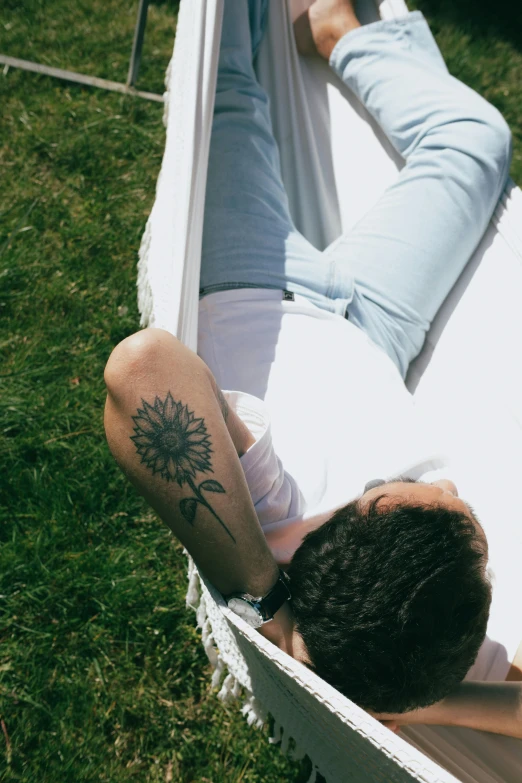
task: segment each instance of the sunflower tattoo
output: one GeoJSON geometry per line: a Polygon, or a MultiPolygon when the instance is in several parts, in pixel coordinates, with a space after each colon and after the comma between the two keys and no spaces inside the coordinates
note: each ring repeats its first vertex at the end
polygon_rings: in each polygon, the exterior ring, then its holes
{"type": "Polygon", "coordinates": [[[210,456],[212,452],[209,436],[203,418],[196,418],[186,405],[175,401],[169,391],[163,402],[157,395],[152,406],[142,398],[143,409],[138,409],[137,415],[133,417],[135,434],[131,437],[141,458],[141,463],[151,470],[154,475],[158,473],[167,481],[176,481],[181,488],[187,482],[196,497],[181,499],[180,504],[180,511],[187,522],[193,526],[198,503],[206,507],[213,515],[231,538],[236,543],[234,536],[203,496],[202,491],[225,493],[223,486],[215,479],[206,479],[197,486],[194,480],[197,472],[213,473],[210,456]]]}

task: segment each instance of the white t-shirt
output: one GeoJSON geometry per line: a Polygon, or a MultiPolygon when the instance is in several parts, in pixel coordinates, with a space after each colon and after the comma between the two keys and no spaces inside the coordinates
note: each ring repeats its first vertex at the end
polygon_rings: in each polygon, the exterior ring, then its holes
{"type": "MultiPolygon", "coordinates": [[[[341,316],[322,310],[297,294],[294,301],[283,300],[280,289],[233,289],[208,295],[199,301],[198,353],[212,371],[227,400],[257,440],[240,459],[256,511],[277,562],[288,563],[304,532],[327,520],[335,510],[359,496],[368,480],[401,476],[428,481],[452,477],[460,485],[451,462],[426,418],[421,417],[392,360],[359,329],[341,316]]],[[[487,639],[466,679],[504,680],[509,666],[504,647],[487,639]]]]}
{"type": "Polygon", "coordinates": [[[418,415],[414,402],[391,359],[358,328],[339,315],[322,310],[297,294],[294,301],[283,300],[281,291],[272,289],[237,289],[209,294],[199,302],[198,353],[210,368],[233,408],[257,438],[241,461],[260,522],[266,532],[332,512],[361,494],[368,480],[404,476],[417,479],[446,464],[435,437],[418,415]]]}

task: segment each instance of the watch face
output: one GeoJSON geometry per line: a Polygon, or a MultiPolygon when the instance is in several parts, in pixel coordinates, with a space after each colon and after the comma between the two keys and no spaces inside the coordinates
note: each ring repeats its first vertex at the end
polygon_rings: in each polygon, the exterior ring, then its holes
{"type": "Polygon", "coordinates": [[[228,600],[228,607],[241,617],[250,625],[255,628],[260,627],[263,623],[263,619],[260,612],[246,600],[238,597],[234,597],[228,600]]]}

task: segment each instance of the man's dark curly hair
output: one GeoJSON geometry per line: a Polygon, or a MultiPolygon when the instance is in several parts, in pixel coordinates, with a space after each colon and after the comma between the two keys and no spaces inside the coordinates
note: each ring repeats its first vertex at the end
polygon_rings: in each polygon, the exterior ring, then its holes
{"type": "Polygon", "coordinates": [[[361,707],[380,713],[399,713],[430,705],[445,697],[465,676],[475,659],[485,636],[491,600],[491,587],[485,572],[485,546],[469,516],[446,507],[403,504],[378,508],[382,495],[362,507],[357,499],[340,509],[321,527],[307,535],[293,557],[289,570],[292,588],[292,603],[297,629],[303,637],[314,671],[361,707]]]}

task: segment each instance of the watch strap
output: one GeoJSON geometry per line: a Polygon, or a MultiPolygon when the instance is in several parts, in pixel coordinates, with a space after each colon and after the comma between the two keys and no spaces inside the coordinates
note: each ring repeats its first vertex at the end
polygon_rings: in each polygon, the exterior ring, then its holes
{"type": "Polygon", "coordinates": [[[289,584],[290,580],[286,573],[280,570],[278,580],[272,589],[263,597],[259,601],[263,616],[265,622],[272,619],[277,611],[279,610],[285,601],[291,599],[291,593],[289,584]]]}

